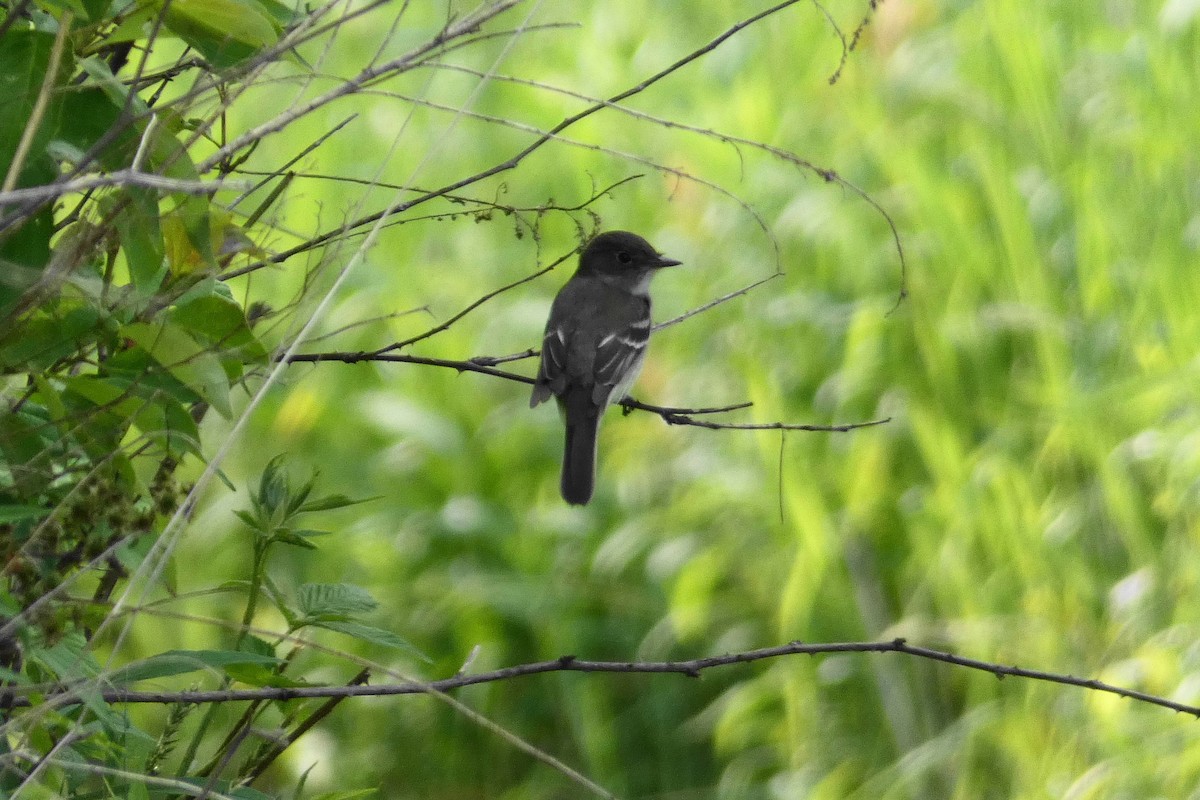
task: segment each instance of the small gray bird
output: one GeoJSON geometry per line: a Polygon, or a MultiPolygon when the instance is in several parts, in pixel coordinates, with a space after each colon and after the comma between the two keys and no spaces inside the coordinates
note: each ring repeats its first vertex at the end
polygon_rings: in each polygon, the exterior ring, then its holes
{"type": "Polygon", "coordinates": [[[597,436],[600,417],[607,405],[623,399],[642,367],[651,326],[651,302],[647,287],[657,270],[682,263],[661,255],[642,237],[625,231],[600,233],[584,247],[577,271],[560,290],[553,303],[544,336],[540,366],[531,397],[531,408],[555,395],[565,419],[565,444],[560,487],[564,500],[575,505],[586,505],[593,494],[597,436]]]}

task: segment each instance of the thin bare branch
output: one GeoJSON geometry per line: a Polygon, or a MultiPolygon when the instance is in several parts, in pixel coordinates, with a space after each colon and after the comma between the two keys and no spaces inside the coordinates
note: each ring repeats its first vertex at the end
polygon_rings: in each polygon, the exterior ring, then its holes
{"type": "Polygon", "coordinates": [[[265,137],[281,130],[300,118],[342,97],[359,92],[365,84],[382,76],[402,70],[429,53],[440,48],[446,43],[476,29],[487,21],[517,4],[521,0],[505,0],[485,9],[486,13],[469,16],[445,29],[437,35],[407,53],[377,66],[362,70],[359,74],[320,96],[278,115],[241,135],[216,151],[197,166],[197,171],[202,173],[212,168],[236,152],[265,137]]]}
{"type": "MultiPolygon", "coordinates": [[[[1004,665],[910,644],[903,637],[891,640],[863,642],[805,643],[798,641],[772,647],[689,660],[652,662],[583,660],[568,655],[553,660],[528,663],[477,674],[459,674],[445,679],[428,682],[403,682],[395,684],[210,690],[173,692],[109,689],[98,692],[108,703],[219,703],[243,701],[402,695],[452,691],[463,687],[509,680],[530,675],[564,672],[647,674],[668,673],[697,678],[706,670],[795,655],[817,655],[837,653],[896,653],[988,673],[998,678],[1015,677],[1072,686],[1123,697],[1200,718],[1200,706],[1177,702],[1164,697],[1092,679],[1062,673],[1004,665]]],[[[13,699],[19,705],[28,702],[19,697],[13,699]]],[[[11,690],[20,695],[20,686],[11,690]]]]}
{"type": "MultiPolygon", "coordinates": [[[[665,407],[648,404],[627,397],[617,403],[625,409],[644,411],[660,416],[667,424],[698,427],[713,430],[789,430],[823,432],[843,432],[884,424],[891,421],[891,417],[871,421],[831,425],[823,425],[779,422],[759,423],[720,423],[695,419],[696,415],[718,413],[750,407],[747,402],[718,408],[697,409],[665,407]]],[[[454,369],[460,372],[474,372],[530,385],[535,382],[533,378],[495,368],[490,364],[525,358],[526,354],[495,359],[486,357],[464,360],[453,360],[394,353],[381,353],[360,351],[298,354],[281,359],[289,363],[307,363],[334,362],[352,364],[367,362],[389,362],[406,363],[454,369]]],[[[530,351],[529,356],[537,354],[530,351]]]]}
{"type": "Polygon", "coordinates": [[[469,362],[483,366],[493,366],[503,363],[507,363],[539,357],[541,351],[530,348],[526,350],[518,353],[501,356],[480,356],[472,357],[469,362]]]}
{"type": "Polygon", "coordinates": [[[737,23],[699,48],[682,57],[653,75],[601,102],[594,103],[582,110],[566,117],[509,158],[480,171],[400,204],[393,204],[383,211],[374,212],[335,229],[321,234],[306,242],[265,260],[227,273],[221,277],[225,279],[245,274],[269,265],[283,262],[292,256],[322,245],[344,234],[346,230],[370,224],[383,217],[402,213],[417,205],[477,183],[495,175],[514,169],[529,156],[556,138],[564,131],[584,119],[610,106],[642,92],[713,50],[742,30],[802,0],[786,0],[737,23]]]}
{"type": "Polygon", "coordinates": [[[691,310],[681,315],[653,326],[652,331],[656,331],[669,327],[706,311],[730,300],[744,295],[756,288],[783,275],[783,272],[777,272],[735,291],[719,297],[697,308],[691,310]]]}
{"type": "Polygon", "coordinates": [[[122,186],[131,186],[197,195],[211,195],[222,189],[251,189],[251,182],[222,179],[207,181],[189,181],[165,177],[155,174],[126,169],[90,177],[80,178],[60,183],[54,183],[0,192],[0,205],[30,202],[42,202],[67,194],[105,187],[122,186]]]}
{"type": "MultiPolygon", "coordinates": [[[[818,176],[826,182],[838,184],[860,198],[880,214],[888,226],[898,258],[900,275],[900,288],[897,294],[896,308],[907,296],[907,262],[897,225],[888,212],[868,193],[832,169],[820,166],[789,151],[761,142],[707,128],[689,125],[629,108],[611,100],[604,100],[545,82],[497,74],[495,80],[526,86],[605,106],[633,118],[644,120],[663,127],[691,132],[732,146],[741,158],[740,146],[758,150],[818,176]]],[[[429,62],[423,66],[477,75],[477,70],[459,65],[429,62]]],[[[869,14],[863,20],[853,34],[851,50],[870,20],[869,14]]],[[[871,9],[875,9],[879,0],[872,0],[871,9]]]]}
{"type": "Polygon", "coordinates": [[[524,277],[496,289],[482,296],[460,311],[439,324],[420,334],[392,344],[373,352],[372,355],[380,355],[402,349],[411,345],[429,338],[444,331],[476,309],[488,301],[503,293],[533,280],[551,271],[572,256],[575,251],[571,251],[557,259],[547,266],[524,277]]]}

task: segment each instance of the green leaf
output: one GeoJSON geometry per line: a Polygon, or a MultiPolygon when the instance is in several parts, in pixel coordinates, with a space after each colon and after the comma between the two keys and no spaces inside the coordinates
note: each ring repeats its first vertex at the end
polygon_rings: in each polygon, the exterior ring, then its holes
{"type": "Polygon", "coordinates": [[[432,663],[432,659],[422,652],[409,642],[401,637],[388,631],[359,623],[346,621],[313,621],[311,625],[348,635],[359,640],[382,646],[403,650],[415,656],[428,663],[432,663]]]}
{"type": "Polygon", "coordinates": [[[293,679],[277,673],[263,666],[254,664],[236,664],[228,666],[225,670],[226,674],[232,679],[251,686],[285,688],[293,688],[304,687],[314,685],[305,681],[293,679]]]}
{"type": "Polygon", "coordinates": [[[275,659],[275,648],[270,643],[259,637],[254,635],[247,635],[242,639],[239,649],[247,653],[275,659]]]}
{"type": "Polygon", "coordinates": [[[318,549],[317,546],[308,541],[304,538],[286,529],[275,529],[271,537],[273,542],[297,546],[303,549],[314,550],[318,549]]]}
{"type": "Polygon", "coordinates": [[[154,296],[161,286],[166,275],[165,254],[162,230],[159,221],[158,199],[155,193],[148,190],[130,189],[125,192],[129,201],[116,218],[117,227],[131,279],[139,301],[143,302],[154,296]]]}
{"type": "Polygon", "coordinates": [[[362,789],[358,790],[342,790],[324,793],[314,796],[311,800],[359,800],[378,794],[378,789],[362,789]]]}
{"type": "Polygon", "coordinates": [[[37,506],[9,505],[0,505],[0,524],[16,522],[24,520],[38,519],[46,517],[51,513],[50,509],[37,506]]]}
{"type": "Polygon", "coordinates": [[[298,510],[304,512],[320,511],[338,509],[373,501],[382,498],[383,495],[360,499],[353,499],[343,494],[335,494],[313,500],[302,505],[298,510]]]}
{"type": "Polygon", "coordinates": [[[265,572],[262,579],[262,592],[282,614],[291,630],[296,628],[299,615],[291,606],[286,595],[265,572]]]}
{"type": "Polygon", "coordinates": [[[47,5],[59,11],[69,10],[78,17],[86,19],[89,18],[88,12],[80,0],[43,0],[47,5]]]}
{"type": "Polygon", "coordinates": [[[69,632],[49,648],[34,647],[28,654],[28,659],[43,668],[56,678],[65,682],[95,677],[100,674],[101,669],[88,649],[86,642],[81,632],[69,632]]]}
{"type": "Polygon", "coordinates": [[[235,510],[233,513],[245,524],[249,527],[255,530],[261,530],[260,520],[248,511],[242,510],[235,510]]]}
{"type": "Polygon", "coordinates": [[[291,494],[288,501],[286,509],[286,516],[290,518],[297,513],[304,504],[315,486],[318,474],[314,473],[305,484],[301,486],[299,490],[291,494]]]}
{"type": "Polygon", "coordinates": [[[147,402],[143,399],[133,395],[127,385],[120,381],[88,375],[80,375],[64,379],[65,397],[70,400],[73,395],[84,398],[98,406],[106,406],[110,412],[128,418],[133,418],[147,402]]]}
{"type": "Polygon", "coordinates": [[[114,738],[121,739],[131,736],[135,737],[143,743],[154,744],[156,740],[131,722],[126,714],[117,711],[102,698],[98,688],[93,685],[79,690],[78,694],[85,706],[114,738]]]}
{"type": "Polygon", "coordinates": [[[87,19],[91,22],[98,22],[104,19],[107,12],[110,6],[110,0],[82,0],[82,5],[85,9],[87,19]]]}
{"type": "Polygon", "coordinates": [[[24,371],[39,372],[49,367],[57,361],[86,347],[98,338],[100,330],[100,313],[92,307],[75,305],[64,313],[34,315],[26,322],[7,331],[0,340],[0,366],[7,371],[24,371]]]}
{"type": "Polygon", "coordinates": [[[172,793],[168,796],[195,797],[200,796],[206,792],[218,794],[225,797],[232,797],[238,800],[275,800],[274,796],[266,794],[251,787],[243,786],[231,787],[228,781],[220,780],[213,782],[207,778],[182,777],[178,779],[180,783],[189,784],[195,787],[195,791],[172,793]]]}
{"type": "Polygon", "coordinates": [[[130,683],[203,670],[222,672],[224,667],[236,664],[253,664],[265,666],[275,666],[283,661],[275,656],[241,651],[205,651],[171,650],[125,666],[113,672],[109,680],[118,684],[130,683]]]}
{"type": "Polygon", "coordinates": [[[66,408],[59,391],[44,375],[35,375],[31,377],[37,389],[35,397],[47,411],[49,418],[57,422],[65,419],[67,414],[66,408]]]}
{"type": "MultiPolygon", "coordinates": [[[[46,152],[46,146],[62,115],[63,93],[58,91],[73,73],[73,54],[69,46],[64,49],[57,65],[48,100],[41,114],[32,113],[42,91],[43,81],[50,66],[55,37],[47,32],[17,29],[6,31],[0,47],[0,182],[5,179],[26,128],[35,119],[39,120],[16,182],[18,188],[49,184],[58,176],[57,166],[46,152]]],[[[4,263],[5,280],[0,281],[0,312],[7,312],[23,291],[34,283],[50,262],[50,240],[53,233],[52,206],[46,203],[0,237],[0,263],[4,263]]]]}
{"type": "Polygon", "coordinates": [[[377,601],[363,588],[350,584],[342,584],[309,583],[300,586],[297,592],[297,602],[299,610],[307,617],[318,618],[329,615],[342,616],[365,613],[375,610],[378,606],[377,601]]]}
{"type": "Polygon", "coordinates": [[[137,346],[130,346],[129,340],[125,340],[126,347],[112,355],[106,364],[109,381],[143,397],[150,398],[159,393],[166,393],[179,402],[188,405],[199,402],[203,399],[200,394],[163,368],[148,352],[137,346]]]}
{"type": "Polygon", "coordinates": [[[290,481],[286,469],[282,466],[284,457],[282,453],[273,457],[265,466],[259,484],[256,499],[259,506],[272,516],[284,508],[290,493],[290,481]]]}
{"type": "Polygon", "coordinates": [[[49,443],[46,438],[54,431],[53,427],[30,415],[27,410],[20,413],[10,413],[0,414],[0,452],[9,466],[11,478],[23,493],[32,494],[44,487],[48,479],[37,469],[11,469],[12,466],[28,465],[43,456],[49,443]]]}
{"type": "Polygon", "coordinates": [[[215,350],[222,356],[231,356],[241,363],[262,363],[266,358],[266,350],[250,330],[242,307],[236,302],[219,294],[210,294],[193,299],[170,310],[169,317],[172,322],[215,350]]]}
{"type": "Polygon", "coordinates": [[[217,357],[183,330],[167,321],[156,323],[135,323],[121,327],[121,334],[135,342],[180,381],[194,390],[226,419],[232,416],[229,394],[229,381],[217,357]]]}
{"type": "Polygon", "coordinates": [[[168,6],[166,20],[167,27],[204,55],[210,62],[219,67],[229,67],[253,56],[278,40],[278,28],[261,6],[248,0],[173,0],[168,6]]]}
{"type": "MultiPolygon", "coordinates": [[[[151,123],[151,111],[137,94],[130,94],[127,87],[114,76],[103,61],[89,57],[80,64],[99,86],[66,93],[61,123],[56,130],[56,136],[82,151],[90,150],[103,140],[109,143],[99,154],[100,163],[112,171],[129,167],[151,123]],[[133,116],[121,113],[128,106],[133,116]]],[[[209,221],[209,200],[203,195],[176,192],[168,194],[174,205],[167,218],[160,219],[158,233],[147,228],[142,231],[148,237],[143,241],[138,264],[130,263],[131,272],[139,270],[134,282],[144,286],[153,281],[150,266],[160,238],[166,253],[169,237],[168,222],[173,220],[190,249],[192,264],[215,268],[209,221]]],[[[152,117],[157,120],[149,138],[145,168],[171,178],[193,183],[200,181],[194,162],[177,137],[181,125],[176,115],[164,110],[155,110],[152,117]]],[[[145,214],[159,215],[139,195],[154,197],[154,193],[136,189],[124,195],[145,214]]]]}
{"type": "Polygon", "coordinates": [[[199,431],[194,419],[184,407],[170,396],[160,393],[154,397],[153,401],[143,404],[134,418],[134,425],[173,456],[185,453],[200,455],[199,431]]]}
{"type": "Polygon", "coordinates": [[[275,0],[254,0],[263,10],[268,15],[280,26],[285,28],[295,24],[304,18],[304,15],[292,7],[275,0]]]}
{"type": "Polygon", "coordinates": [[[252,787],[244,786],[239,786],[225,792],[230,796],[239,800],[276,800],[274,795],[267,794],[252,787]]]}

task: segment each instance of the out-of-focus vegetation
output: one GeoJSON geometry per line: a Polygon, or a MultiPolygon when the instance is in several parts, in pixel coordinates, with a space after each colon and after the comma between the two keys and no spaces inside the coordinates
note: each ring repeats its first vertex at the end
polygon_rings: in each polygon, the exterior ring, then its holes
{"type": "MultiPolygon", "coordinates": [[[[138,614],[125,639],[96,641],[96,663],[114,666],[173,650],[249,653],[219,678],[161,676],[162,686],[267,684],[271,670],[311,681],[348,682],[359,667],[324,652],[252,645],[236,631],[252,596],[255,627],[301,634],[426,679],[473,671],[570,654],[597,659],[665,661],[781,643],[898,638],[991,661],[1092,677],[1188,703],[1200,703],[1200,559],[1195,557],[1200,447],[1196,398],[1200,308],[1200,6],[1180,0],[1099,4],[885,0],[834,82],[843,47],[823,9],[849,38],[866,3],[798,4],[744,31],[625,104],[644,115],[764,143],[836,172],[871,196],[895,221],[905,250],[908,298],[898,305],[900,262],[886,219],[855,194],[768,153],[609,108],[573,127],[510,171],[460,191],[525,213],[440,202],[400,214],[357,262],[357,239],[213,284],[205,302],[260,308],[229,330],[271,349],[316,319],[306,352],[374,350],[425,331],[491,290],[535,272],[579,243],[577,223],[635,230],[687,266],[656,279],[656,319],[665,320],[781,269],[785,276],[655,335],[636,398],[688,408],[754,401],[732,421],[839,423],[891,416],[890,424],[845,434],[711,431],[610,411],[601,434],[597,498],[585,510],[565,507],[556,493],[561,424],[518,383],[448,369],[396,363],[290,365],[237,431],[233,422],[269,367],[253,347],[223,366],[228,413],[205,413],[193,438],[127,410],[131,427],[183,462],[166,495],[191,482],[225,443],[222,481],[210,482],[150,597],[174,599],[138,614]],[[293,499],[312,470],[320,471],[302,524],[258,512],[273,480],[293,499]],[[580,212],[560,212],[637,173],[580,212]],[[284,527],[302,541],[265,541],[284,527]]],[[[467,688],[455,698],[622,797],[834,798],[1187,797],[1200,783],[1193,719],[1111,696],[885,655],[789,658],[684,677],[560,674],[467,688]]],[[[367,183],[435,188],[510,157],[543,129],[587,105],[549,86],[601,99],[634,85],[757,11],[759,3],[520,3],[485,32],[560,21],[576,24],[490,38],[344,99],[268,138],[235,170],[273,171],[353,113],[350,123],[292,166],[298,173],[256,227],[233,215],[255,245],[219,267],[228,271],[412,194],[367,183]]],[[[374,787],[385,798],[579,797],[579,785],[445,703],[426,697],[348,699],[277,759],[254,787],[287,797],[307,769],[305,793],[374,787]]],[[[445,8],[380,7],[352,19],[267,72],[222,118],[230,139],[333,87],[376,54],[381,62],[411,50],[446,24],[445,8]]],[[[568,264],[499,296],[406,353],[455,360],[533,348],[568,264]]],[[[178,222],[127,230],[120,246],[170,261],[172,243],[214,260],[185,226],[201,208],[159,202],[178,222]]],[[[4,401],[95,403],[86,380],[8,357],[10,376],[52,370],[45,387],[9,379],[4,401]]],[[[245,706],[190,712],[169,763],[193,742],[202,766],[245,706]]],[[[130,314],[96,333],[100,345],[157,358],[130,314]]],[[[219,384],[188,372],[164,389],[189,411],[219,384]]],[[[150,297],[175,285],[129,261],[130,284],[150,297]]],[[[156,736],[172,712],[136,706],[130,722],[156,736]]],[[[159,530],[175,503],[153,508],[132,509],[159,530]]],[[[8,747],[49,751],[51,741],[21,741],[11,726],[8,747]]],[[[96,620],[62,616],[70,642],[96,620]]],[[[129,769],[144,770],[154,742],[138,744],[129,769]]],[[[287,705],[259,723],[287,728],[287,705]]],[[[246,54],[208,53],[228,70],[246,54]]],[[[205,345],[215,334],[188,327],[189,340],[205,345]]],[[[64,662],[42,655],[43,677],[64,662]]],[[[170,84],[164,102],[192,88],[170,84]]]]}

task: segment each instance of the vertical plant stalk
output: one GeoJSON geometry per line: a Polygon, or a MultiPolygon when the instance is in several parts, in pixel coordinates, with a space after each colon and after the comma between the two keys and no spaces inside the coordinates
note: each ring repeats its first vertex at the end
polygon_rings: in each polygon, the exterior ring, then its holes
{"type": "Polygon", "coordinates": [[[44,116],[60,65],[66,36],[74,16],[70,9],[64,11],[52,49],[49,64],[29,119],[22,134],[0,191],[8,192],[14,189],[20,172],[32,146],[33,140],[44,116]]]}

